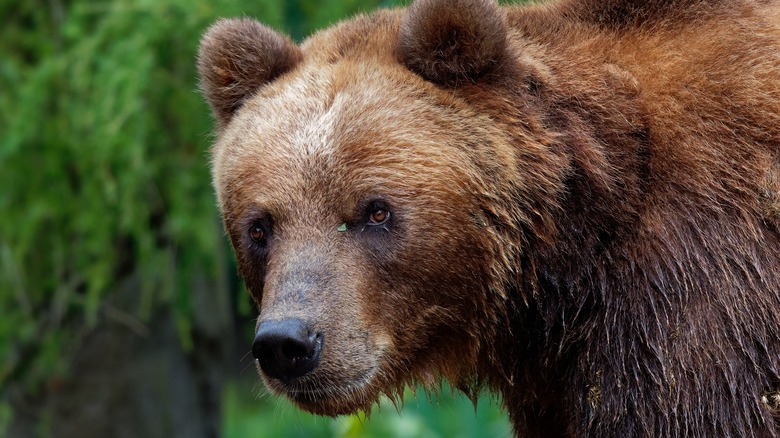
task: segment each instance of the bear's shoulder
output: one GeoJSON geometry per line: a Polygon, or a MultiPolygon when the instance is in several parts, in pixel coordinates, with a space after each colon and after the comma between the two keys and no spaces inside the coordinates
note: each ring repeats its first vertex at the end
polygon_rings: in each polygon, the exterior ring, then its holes
{"type": "Polygon", "coordinates": [[[521,25],[529,23],[541,23],[559,30],[561,25],[572,24],[592,25],[609,30],[623,30],[651,26],[662,27],[683,24],[689,27],[693,22],[719,17],[734,16],[748,4],[759,5],[768,5],[778,3],[774,0],[747,1],[743,0],[561,0],[540,4],[534,7],[515,7],[510,13],[510,19],[521,25]]]}

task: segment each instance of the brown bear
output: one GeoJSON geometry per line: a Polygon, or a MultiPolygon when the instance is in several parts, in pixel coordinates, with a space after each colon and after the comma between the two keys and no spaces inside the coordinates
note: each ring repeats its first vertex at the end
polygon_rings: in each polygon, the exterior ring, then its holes
{"type": "Polygon", "coordinates": [[[669,437],[780,437],[780,2],[769,0],[560,0],[545,4],[500,7],[491,0],[416,0],[410,7],[361,15],[313,35],[300,45],[251,19],[219,20],[203,37],[198,60],[201,86],[219,124],[212,165],[218,201],[243,277],[260,310],[253,351],[267,387],[315,414],[336,415],[369,409],[382,393],[395,398],[409,382],[435,387],[444,379],[471,395],[484,388],[499,392],[518,436],[669,437]]]}

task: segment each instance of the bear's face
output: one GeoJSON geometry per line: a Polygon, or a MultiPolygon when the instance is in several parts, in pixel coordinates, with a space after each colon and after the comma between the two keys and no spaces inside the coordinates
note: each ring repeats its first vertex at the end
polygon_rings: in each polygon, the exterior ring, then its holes
{"type": "Polygon", "coordinates": [[[325,68],[314,66],[294,72],[277,87],[273,85],[245,105],[228,127],[214,149],[215,182],[226,225],[248,287],[261,308],[259,323],[295,318],[305,322],[309,331],[322,334],[322,349],[317,368],[295,380],[266,379],[270,387],[319,412],[349,412],[374,400],[377,391],[396,381],[393,369],[414,366],[422,373],[439,374],[431,367],[471,346],[463,317],[474,313],[484,273],[473,272],[474,260],[485,259],[483,243],[471,237],[482,235],[470,182],[460,175],[477,173],[460,139],[470,138],[470,123],[449,107],[452,103],[424,90],[430,86],[399,67],[393,74],[363,66],[325,68]],[[448,342],[459,338],[458,346],[448,342]]]}
{"type": "MultiPolygon", "coordinates": [[[[498,180],[514,158],[497,155],[491,142],[509,141],[487,117],[479,114],[443,84],[475,72],[445,71],[435,77],[413,69],[413,62],[399,62],[399,25],[402,40],[410,25],[397,10],[362,18],[314,37],[301,48],[255,22],[244,20],[220,21],[204,38],[199,63],[204,90],[222,128],[213,150],[213,178],[224,222],[237,256],[240,271],[260,310],[254,353],[267,386],[310,411],[332,416],[368,408],[382,392],[392,395],[413,379],[432,384],[444,376],[457,384],[475,374],[481,340],[496,316],[491,313],[489,295],[495,278],[496,236],[486,228],[495,212],[485,211],[483,200],[491,196],[484,165],[493,163],[487,174],[498,180]]],[[[479,65],[479,60],[458,60],[465,65],[479,65]]]]}

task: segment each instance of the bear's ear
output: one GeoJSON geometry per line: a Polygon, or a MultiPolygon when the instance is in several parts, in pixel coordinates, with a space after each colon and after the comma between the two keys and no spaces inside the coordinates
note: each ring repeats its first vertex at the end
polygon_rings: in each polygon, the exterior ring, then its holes
{"type": "Polygon", "coordinates": [[[243,18],[241,19],[223,19],[212,25],[202,38],[197,61],[201,89],[220,125],[224,127],[238,108],[261,87],[295,67],[303,58],[300,48],[287,37],[280,34],[254,20],[243,18]]]}
{"type": "Polygon", "coordinates": [[[443,86],[455,87],[467,81],[474,81],[498,66],[507,56],[507,27],[503,12],[494,0],[416,0],[408,9],[399,29],[398,54],[403,65],[427,80],[443,86]]]}

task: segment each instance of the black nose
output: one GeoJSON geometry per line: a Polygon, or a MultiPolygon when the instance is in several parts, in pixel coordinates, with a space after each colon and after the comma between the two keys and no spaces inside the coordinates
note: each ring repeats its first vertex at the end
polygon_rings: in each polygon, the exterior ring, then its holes
{"type": "Polygon", "coordinates": [[[318,364],[323,342],[323,335],[312,331],[303,321],[296,319],[286,319],[274,321],[265,321],[260,324],[253,344],[252,351],[264,373],[271,377],[279,379],[285,382],[304,375],[314,369],[318,364]]]}

